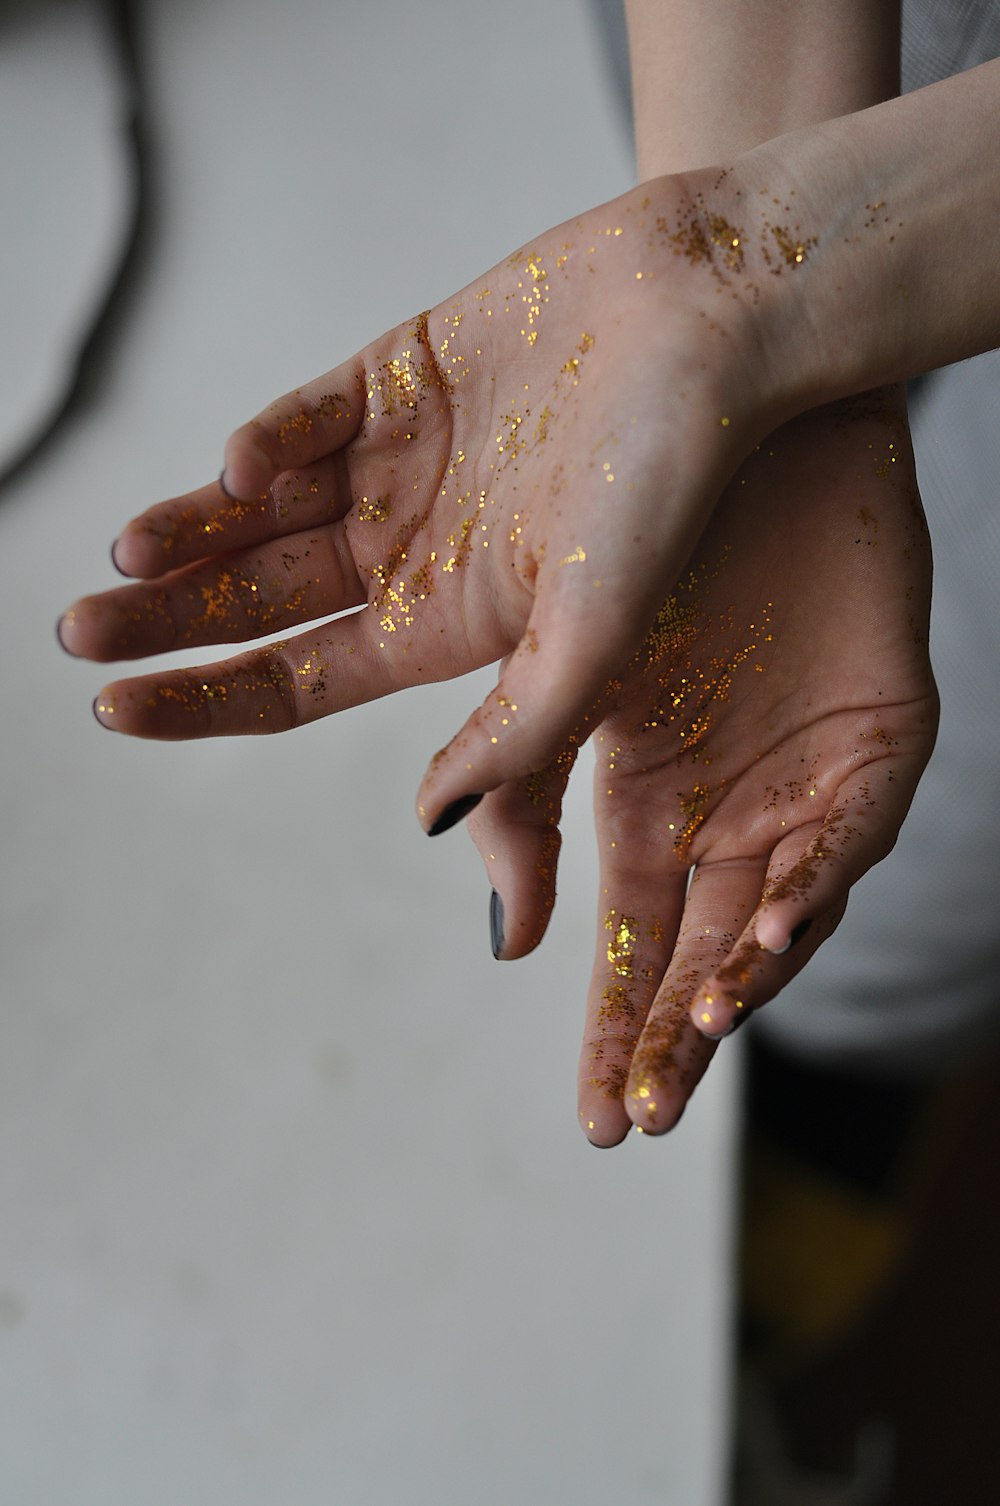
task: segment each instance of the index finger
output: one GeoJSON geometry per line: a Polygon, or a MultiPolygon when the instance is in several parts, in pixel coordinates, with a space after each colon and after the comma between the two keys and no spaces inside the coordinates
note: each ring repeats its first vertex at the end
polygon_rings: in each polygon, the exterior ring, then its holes
{"type": "Polygon", "coordinates": [[[226,443],[222,487],[231,498],[247,501],[260,497],[282,472],[311,465],[323,457],[342,449],[358,435],[366,415],[367,385],[363,358],[359,355],[322,376],[276,399],[255,417],[235,431],[226,443]]]}
{"type": "Polygon", "coordinates": [[[146,580],[155,579],[189,564],[253,547],[290,534],[320,528],[343,517],[353,503],[347,458],[339,451],[310,465],[284,471],[256,500],[248,502],[227,495],[219,481],[151,507],[128,523],[111,549],[113,561],[122,574],[146,580]]]}

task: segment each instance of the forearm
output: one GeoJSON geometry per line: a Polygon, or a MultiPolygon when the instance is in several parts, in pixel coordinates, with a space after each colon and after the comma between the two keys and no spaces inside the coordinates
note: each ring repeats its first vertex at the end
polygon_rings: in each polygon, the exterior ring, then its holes
{"type": "Polygon", "coordinates": [[[893,0],[708,0],[627,0],[639,176],[641,180],[727,161],[769,139],[789,131],[865,108],[898,93],[899,5],[893,0]]]}
{"type": "Polygon", "coordinates": [[[898,9],[892,1],[846,0],[838,5],[735,0],[628,0],[640,178],[679,175],[691,191],[691,215],[700,216],[716,277],[743,296],[761,350],[761,392],[772,396],[766,411],[776,420],[828,400],[895,381],[1000,345],[1000,284],[995,276],[995,241],[1000,209],[1000,61],[897,99],[898,9]],[[733,255],[711,231],[713,218],[741,233],[733,255]]]}
{"type": "MultiPolygon", "coordinates": [[[[777,335],[770,357],[782,369],[783,397],[795,411],[966,358],[1000,344],[1000,283],[996,276],[996,239],[1000,216],[1000,66],[998,60],[874,108],[794,132],[759,146],[735,161],[733,175],[758,255],[755,267],[763,293],[763,326],[777,335]],[[801,262],[777,255],[772,224],[790,206],[801,262]]],[[[726,179],[719,191],[731,209],[734,205],[726,179]]]]}

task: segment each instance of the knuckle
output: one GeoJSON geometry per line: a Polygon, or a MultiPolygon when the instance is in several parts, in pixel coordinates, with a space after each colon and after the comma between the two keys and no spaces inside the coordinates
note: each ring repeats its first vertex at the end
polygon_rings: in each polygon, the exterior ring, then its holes
{"type": "Polygon", "coordinates": [[[297,690],[294,672],[285,652],[285,644],[275,644],[255,652],[248,659],[248,686],[260,703],[258,713],[262,731],[275,732],[293,729],[302,722],[300,700],[297,690]],[[272,693],[276,698],[276,703],[268,699],[272,693]]]}

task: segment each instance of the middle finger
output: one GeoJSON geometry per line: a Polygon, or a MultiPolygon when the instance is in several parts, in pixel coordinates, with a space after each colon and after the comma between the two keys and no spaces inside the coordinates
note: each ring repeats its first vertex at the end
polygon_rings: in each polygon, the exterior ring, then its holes
{"type": "Polygon", "coordinates": [[[60,624],[60,638],[71,653],[102,662],[133,659],[187,647],[246,641],[361,605],[368,597],[348,546],[344,526],[339,523],[213,560],[204,560],[149,582],[138,582],[79,600],[60,624]]]}

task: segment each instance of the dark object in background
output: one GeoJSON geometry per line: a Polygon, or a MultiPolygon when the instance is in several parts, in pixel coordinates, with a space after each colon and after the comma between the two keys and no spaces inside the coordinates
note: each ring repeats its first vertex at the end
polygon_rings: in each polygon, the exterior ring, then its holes
{"type": "Polygon", "coordinates": [[[1000,1342],[1000,1298],[995,1277],[1000,1257],[1000,1209],[996,1195],[995,1148],[1000,1138],[1000,1059],[988,1057],[976,1070],[919,1080],[852,1074],[798,1061],[759,1041],[751,1030],[748,1035],[740,1275],[740,1377],[732,1506],[798,1506],[835,1501],[841,1506],[938,1506],[945,1500],[981,1506],[997,1498],[995,1353],[1000,1342]]]}
{"type": "Polygon", "coordinates": [[[121,83],[122,128],[130,187],[128,219],[120,251],[105,292],[96,309],[74,357],[69,361],[62,393],[43,422],[0,471],[0,492],[34,463],[74,416],[84,409],[100,386],[128,310],[128,305],[142,277],[151,242],[151,146],[141,45],[141,0],[104,0],[109,30],[118,54],[121,83]]]}

